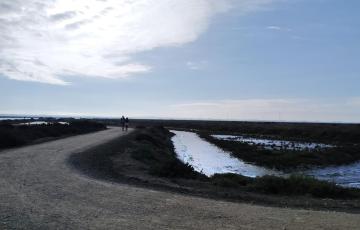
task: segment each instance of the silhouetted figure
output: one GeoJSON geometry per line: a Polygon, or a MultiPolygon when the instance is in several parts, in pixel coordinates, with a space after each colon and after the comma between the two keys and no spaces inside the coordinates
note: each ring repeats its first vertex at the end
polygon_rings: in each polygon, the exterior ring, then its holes
{"type": "Polygon", "coordinates": [[[125,118],[123,115],[120,120],[121,125],[122,129],[123,132],[125,129],[125,118]]]}
{"type": "Polygon", "coordinates": [[[127,132],[128,130],[129,124],[129,120],[127,116],[125,119],[125,126],[127,132]]]}

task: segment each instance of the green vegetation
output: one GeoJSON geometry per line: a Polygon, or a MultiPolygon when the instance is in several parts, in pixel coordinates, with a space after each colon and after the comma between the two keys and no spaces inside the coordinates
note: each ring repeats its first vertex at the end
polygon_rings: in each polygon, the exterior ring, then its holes
{"type": "MultiPolygon", "coordinates": [[[[302,176],[291,176],[288,178],[284,178],[272,176],[266,176],[253,179],[239,175],[233,174],[227,174],[223,175],[217,174],[210,178],[209,183],[219,186],[224,187],[238,188],[243,186],[243,189],[255,192],[259,192],[268,194],[285,195],[308,195],[323,198],[355,198],[360,197],[360,192],[355,189],[349,189],[340,187],[332,183],[317,180],[313,178],[302,176]]],[[[151,173],[161,176],[170,177],[197,178],[204,178],[199,176],[190,165],[186,165],[180,162],[176,157],[171,140],[171,133],[163,128],[159,127],[157,128],[145,129],[134,137],[138,147],[132,154],[134,158],[151,165],[151,173]]]]}
{"type": "Polygon", "coordinates": [[[345,164],[354,162],[360,159],[360,146],[350,144],[333,148],[316,149],[309,151],[305,150],[301,151],[283,150],[267,150],[255,145],[235,141],[219,140],[209,135],[211,134],[202,132],[198,134],[203,138],[221,148],[230,152],[235,156],[245,161],[270,168],[274,168],[282,170],[292,170],[295,168],[307,168],[313,166],[324,166],[345,164]]]}
{"type": "Polygon", "coordinates": [[[343,145],[346,144],[360,144],[360,124],[311,123],[270,122],[253,122],[231,121],[215,121],[185,120],[132,120],[133,126],[149,126],[153,125],[162,126],[170,128],[189,130],[195,130],[223,134],[242,134],[259,136],[272,139],[284,139],[292,141],[316,142],[336,145],[339,143],[343,145]]]}
{"type": "MultiPolygon", "coordinates": [[[[340,165],[352,163],[360,160],[360,124],[313,123],[270,122],[253,122],[231,121],[172,120],[132,120],[133,127],[140,126],[144,126],[161,125],[169,129],[188,130],[199,133],[202,137],[224,149],[232,152],[234,156],[248,162],[271,168],[275,168],[283,170],[298,168],[308,168],[314,166],[321,166],[340,165]],[[287,150],[271,151],[244,144],[218,140],[209,137],[210,134],[239,135],[244,135],[250,137],[268,139],[330,144],[337,148],[319,149],[312,151],[291,151],[287,150]]],[[[114,120],[109,122],[117,122],[114,120]]]]}
{"type": "Polygon", "coordinates": [[[144,174],[148,174],[153,176],[173,179],[178,178],[199,179],[207,177],[193,170],[192,166],[184,164],[176,158],[171,140],[172,134],[167,130],[161,127],[151,127],[138,129],[125,136],[119,138],[85,152],[73,155],[69,160],[71,164],[96,177],[101,178],[111,178],[111,180],[118,180],[125,177],[131,172],[136,171],[136,175],[144,174]]]}
{"type": "Polygon", "coordinates": [[[189,165],[183,163],[177,159],[171,139],[172,135],[167,129],[160,127],[151,127],[138,129],[125,136],[95,148],[83,153],[76,154],[71,157],[70,162],[78,168],[97,177],[113,180],[130,182],[148,186],[153,183],[153,186],[168,187],[174,188],[174,182],[176,188],[190,190],[197,193],[218,197],[235,198],[242,197],[249,193],[258,195],[252,196],[269,195],[303,197],[308,196],[318,198],[347,199],[359,198],[360,194],[359,190],[340,187],[332,183],[317,180],[312,178],[300,176],[292,176],[288,178],[283,178],[271,176],[267,176],[259,178],[251,178],[233,174],[217,174],[209,178],[204,175],[197,172],[189,165]]]}
{"type": "Polygon", "coordinates": [[[49,138],[55,138],[72,135],[82,134],[96,131],[106,129],[105,125],[93,121],[87,120],[76,120],[70,122],[66,124],[55,123],[38,125],[23,125],[17,124],[13,125],[8,122],[4,122],[0,123],[0,149],[8,148],[12,147],[16,147],[32,143],[36,141],[43,140],[49,138]]]}
{"type": "Polygon", "coordinates": [[[135,159],[144,163],[149,166],[149,173],[155,175],[165,177],[172,177],[193,178],[191,179],[204,177],[203,175],[193,170],[192,166],[183,163],[176,157],[171,140],[172,134],[167,129],[160,127],[154,127],[142,129],[135,134],[134,138],[134,142],[136,142],[135,148],[131,149],[131,156],[135,159]]]}

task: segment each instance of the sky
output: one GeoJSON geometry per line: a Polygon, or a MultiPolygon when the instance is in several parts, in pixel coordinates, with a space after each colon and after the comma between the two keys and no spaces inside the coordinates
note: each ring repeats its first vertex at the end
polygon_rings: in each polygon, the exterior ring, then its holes
{"type": "Polygon", "coordinates": [[[117,117],[123,115],[139,118],[211,119],[221,120],[339,122],[360,122],[360,13],[360,1],[352,0],[141,0],[0,0],[0,114],[56,115],[117,117]]]}

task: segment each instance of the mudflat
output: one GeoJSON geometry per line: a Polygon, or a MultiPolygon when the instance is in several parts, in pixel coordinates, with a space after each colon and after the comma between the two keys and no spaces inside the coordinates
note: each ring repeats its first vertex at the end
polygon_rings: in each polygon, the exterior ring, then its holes
{"type": "Polygon", "coordinates": [[[268,207],[248,204],[228,202],[136,187],[127,184],[115,183],[93,179],[86,176],[73,169],[68,165],[67,160],[71,154],[84,151],[92,147],[106,142],[125,134],[118,128],[112,128],[104,131],[62,139],[37,145],[8,150],[0,152],[0,228],[5,229],[138,229],[359,229],[360,221],[359,215],[339,212],[315,211],[268,207]]]}

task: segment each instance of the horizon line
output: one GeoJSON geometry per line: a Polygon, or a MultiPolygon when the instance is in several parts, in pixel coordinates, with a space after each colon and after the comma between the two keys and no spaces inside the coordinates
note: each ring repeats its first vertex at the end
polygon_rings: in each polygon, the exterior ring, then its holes
{"type": "MultiPolygon", "coordinates": [[[[133,119],[139,119],[150,120],[163,120],[186,121],[207,121],[240,122],[259,122],[268,123],[272,122],[279,123],[307,123],[312,124],[310,123],[329,124],[360,124],[360,122],[335,121],[319,121],[313,120],[315,121],[297,120],[259,120],[253,119],[255,120],[245,119],[225,119],[203,118],[180,118],[170,117],[148,116],[129,116],[133,119]]],[[[108,116],[102,115],[69,115],[39,114],[0,114],[0,118],[39,118],[43,117],[48,118],[74,118],[97,119],[120,119],[121,115],[112,115],[108,116]]]]}

